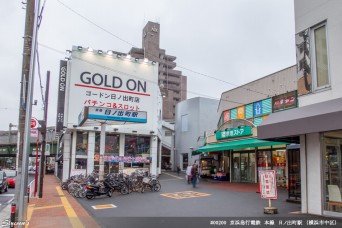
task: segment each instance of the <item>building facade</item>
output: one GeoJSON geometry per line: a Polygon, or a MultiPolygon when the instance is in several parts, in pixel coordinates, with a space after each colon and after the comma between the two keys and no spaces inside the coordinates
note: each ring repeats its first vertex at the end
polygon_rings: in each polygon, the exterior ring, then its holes
{"type": "MultiPolygon", "coordinates": [[[[207,134],[206,145],[197,149],[194,154],[200,154],[200,160],[202,168],[201,173],[202,176],[223,180],[229,180],[233,182],[258,182],[258,175],[259,171],[272,169],[276,171],[277,186],[287,187],[288,166],[287,162],[288,154],[287,146],[291,141],[265,141],[257,139],[258,131],[258,127],[272,112],[279,112],[297,107],[297,84],[295,83],[296,73],[296,67],[293,66],[285,69],[236,88],[222,93],[218,108],[217,123],[215,131],[207,134]]],[[[292,138],[292,143],[297,143],[299,139],[292,138]]]]}
{"type": "Polygon", "coordinates": [[[87,175],[95,171],[107,173],[118,172],[131,172],[138,168],[147,170],[152,174],[159,174],[161,169],[161,131],[162,121],[161,117],[162,99],[158,83],[158,63],[137,58],[133,58],[129,55],[116,54],[111,51],[105,52],[98,50],[87,49],[79,46],[74,46],[68,61],[61,61],[57,125],[58,132],[64,131],[61,141],[63,180],[67,179],[70,175],[81,174],[87,175]]]}
{"type": "Polygon", "coordinates": [[[175,150],[174,161],[171,162],[174,164],[174,170],[178,165],[181,170],[185,170],[189,164],[194,164],[196,160],[199,165],[199,156],[197,155],[192,156],[192,152],[199,147],[203,146],[205,137],[204,136],[206,130],[211,129],[215,129],[215,122],[216,112],[219,101],[212,99],[200,97],[196,97],[180,102],[176,107],[175,139],[175,150]]]}
{"type": "Polygon", "coordinates": [[[297,65],[298,98],[299,108],[271,115],[260,127],[258,137],[262,139],[270,139],[275,140],[288,137],[299,136],[300,142],[302,213],[342,217],[341,211],[342,205],[341,199],[342,181],[342,152],[341,148],[342,142],[342,89],[342,69],[340,65],[342,58],[342,47],[341,43],[342,35],[340,27],[342,20],[340,13],[342,9],[342,2],[334,0],[304,0],[300,1],[294,1],[295,13],[297,65]]]}
{"type": "Polygon", "coordinates": [[[142,34],[142,48],[132,48],[129,53],[134,57],[151,60],[159,63],[158,76],[158,83],[160,87],[163,99],[163,120],[171,122],[174,122],[175,118],[175,108],[177,103],[186,99],[187,97],[187,77],[183,75],[181,71],[175,70],[176,66],[176,57],[166,54],[165,50],[160,48],[160,24],[152,22],[148,22],[144,28],[142,34]]]}

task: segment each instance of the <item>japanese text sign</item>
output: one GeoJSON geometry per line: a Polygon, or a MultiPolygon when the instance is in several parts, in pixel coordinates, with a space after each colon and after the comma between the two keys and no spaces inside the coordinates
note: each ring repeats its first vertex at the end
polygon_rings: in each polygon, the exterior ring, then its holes
{"type": "Polygon", "coordinates": [[[273,170],[265,170],[263,171],[259,171],[260,183],[261,191],[261,198],[270,199],[277,199],[277,193],[276,180],[275,171],[273,170]]]}
{"type": "Polygon", "coordinates": [[[238,128],[234,128],[228,129],[224,131],[217,131],[216,134],[216,139],[218,140],[230,138],[233,138],[245,136],[252,135],[252,127],[250,126],[242,126],[238,128]]]}

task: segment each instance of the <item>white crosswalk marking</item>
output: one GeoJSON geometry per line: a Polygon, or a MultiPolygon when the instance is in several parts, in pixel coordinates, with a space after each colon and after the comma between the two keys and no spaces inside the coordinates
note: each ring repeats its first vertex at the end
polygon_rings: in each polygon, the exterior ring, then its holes
{"type": "Polygon", "coordinates": [[[0,194],[0,198],[2,196],[6,196],[7,197],[12,196],[13,198],[14,194],[0,194]]]}

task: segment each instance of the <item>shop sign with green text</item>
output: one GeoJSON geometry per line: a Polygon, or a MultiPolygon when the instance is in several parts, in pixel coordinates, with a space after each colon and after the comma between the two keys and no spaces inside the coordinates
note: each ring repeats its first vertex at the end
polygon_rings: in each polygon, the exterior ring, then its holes
{"type": "Polygon", "coordinates": [[[223,131],[217,131],[216,134],[216,139],[218,140],[230,138],[234,138],[239,137],[252,135],[252,127],[250,126],[240,126],[242,127],[227,129],[223,131]]]}

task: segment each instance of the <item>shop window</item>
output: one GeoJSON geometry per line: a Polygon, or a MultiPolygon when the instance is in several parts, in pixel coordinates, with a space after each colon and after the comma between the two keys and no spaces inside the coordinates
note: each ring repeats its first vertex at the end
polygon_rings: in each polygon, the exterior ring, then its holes
{"type": "MultiPolygon", "coordinates": [[[[125,138],[125,156],[129,156],[140,157],[138,156],[150,157],[150,137],[148,136],[127,135],[126,135],[125,138]]],[[[128,163],[124,163],[124,167],[145,167],[144,163],[136,163],[132,164],[128,163]]]]}
{"type": "Polygon", "coordinates": [[[88,141],[88,132],[77,132],[76,143],[76,155],[87,155],[88,141]]]}
{"type": "Polygon", "coordinates": [[[75,163],[75,169],[86,169],[87,165],[87,159],[81,158],[76,158],[75,163]]]}
{"type": "Polygon", "coordinates": [[[324,133],[324,161],[323,160],[324,167],[324,185],[325,203],[324,208],[328,211],[337,212],[342,213],[342,199],[341,201],[342,184],[342,131],[336,131],[338,132],[324,133]]]}
{"type": "Polygon", "coordinates": [[[272,151],[272,156],[273,170],[275,170],[276,176],[276,180],[277,186],[284,187],[286,187],[286,154],[285,150],[274,150],[276,151],[272,151]]]}

